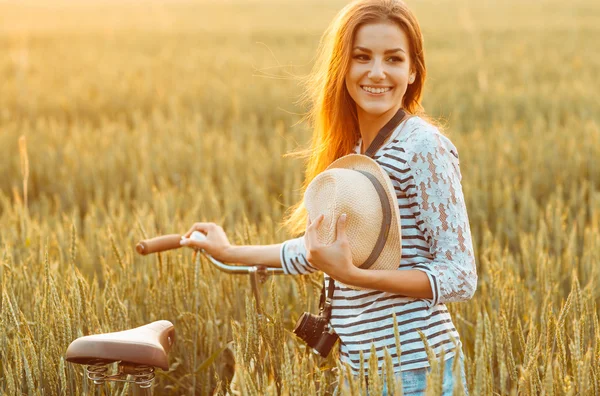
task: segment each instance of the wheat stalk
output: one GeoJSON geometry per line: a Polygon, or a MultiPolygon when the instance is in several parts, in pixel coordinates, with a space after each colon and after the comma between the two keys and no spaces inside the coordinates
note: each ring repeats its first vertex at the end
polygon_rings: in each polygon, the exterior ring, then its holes
{"type": "Polygon", "coordinates": [[[29,160],[27,150],[27,143],[26,138],[23,134],[19,139],[18,143],[19,147],[19,151],[21,167],[21,173],[23,181],[23,191],[24,207],[28,209],[28,182],[30,169],[29,168],[29,160]]]}

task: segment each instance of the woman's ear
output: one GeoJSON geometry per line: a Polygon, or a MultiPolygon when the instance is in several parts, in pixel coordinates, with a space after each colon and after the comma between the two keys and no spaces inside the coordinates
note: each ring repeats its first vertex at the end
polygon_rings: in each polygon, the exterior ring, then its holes
{"type": "Polygon", "coordinates": [[[414,83],[416,76],[416,72],[414,71],[412,71],[409,76],[409,81],[408,79],[409,85],[413,83],[414,83]]]}

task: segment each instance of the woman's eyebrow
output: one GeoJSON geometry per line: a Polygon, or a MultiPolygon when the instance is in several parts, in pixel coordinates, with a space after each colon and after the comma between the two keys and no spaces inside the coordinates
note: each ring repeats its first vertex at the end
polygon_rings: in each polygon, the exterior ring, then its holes
{"type": "MultiPolygon", "coordinates": [[[[386,54],[400,51],[406,53],[402,48],[396,48],[392,49],[389,49],[384,51],[384,54],[386,54]]],[[[353,50],[357,50],[357,49],[367,53],[371,53],[373,52],[369,49],[364,47],[358,46],[357,46],[353,48],[353,50]]]]}

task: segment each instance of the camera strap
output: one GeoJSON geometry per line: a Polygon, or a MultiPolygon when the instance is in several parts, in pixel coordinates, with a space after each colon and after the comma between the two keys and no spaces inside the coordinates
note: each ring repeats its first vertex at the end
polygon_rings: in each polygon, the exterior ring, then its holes
{"type": "Polygon", "coordinates": [[[328,322],[331,317],[332,306],[332,302],[335,286],[333,278],[330,277],[329,280],[327,295],[325,298],[325,285],[323,285],[320,300],[320,313],[328,322]]]}
{"type": "MultiPolygon", "coordinates": [[[[397,112],[384,126],[369,146],[364,155],[372,158],[383,143],[388,139],[391,134],[404,118],[406,114],[404,110],[401,107],[397,112]]],[[[332,301],[335,287],[333,278],[330,277],[327,292],[327,297],[325,294],[325,286],[323,283],[320,299],[320,314],[329,321],[331,317],[332,305],[332,301]]]]}
{"type": "Polygon", "coordinates": [[[372,158],[380,147],[391,134],[400,123],[406,114],[404,110],[401,107],[397,112],[384,126],[369,146],[364,155],[372,158]]]}

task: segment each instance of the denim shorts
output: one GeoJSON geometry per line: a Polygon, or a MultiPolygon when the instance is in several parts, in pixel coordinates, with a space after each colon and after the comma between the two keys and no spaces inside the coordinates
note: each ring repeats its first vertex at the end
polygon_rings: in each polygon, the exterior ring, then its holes
{"type": "MultiPolygon", "coordinates": [[[[401,376],[403,387],[403,394],[409,396],[424,395],[427,381],[427,375],[431,368],[427,368],[408,370],[395,374],[398,380],[401,376]]],[[[460,386],[460,384],[456,384],[453,374],[452,368],[455,358],[453,357],[445,361],[443,382],[442,387],[442,396],[452,396],[455,386],[460,386]]],[[[461,380],[465,395],[468,395],[468,391],[464,366],[464,357],[461,352],[459,364],[460,366],[461,380]]],[[[387,387],[385,383],[385,376],[382,395],[386,396],[393,394],[393,391],[388,393],[387,387]]],[[[340,395],[337,387],[334,392],[334,396],[340,395]]]]}

